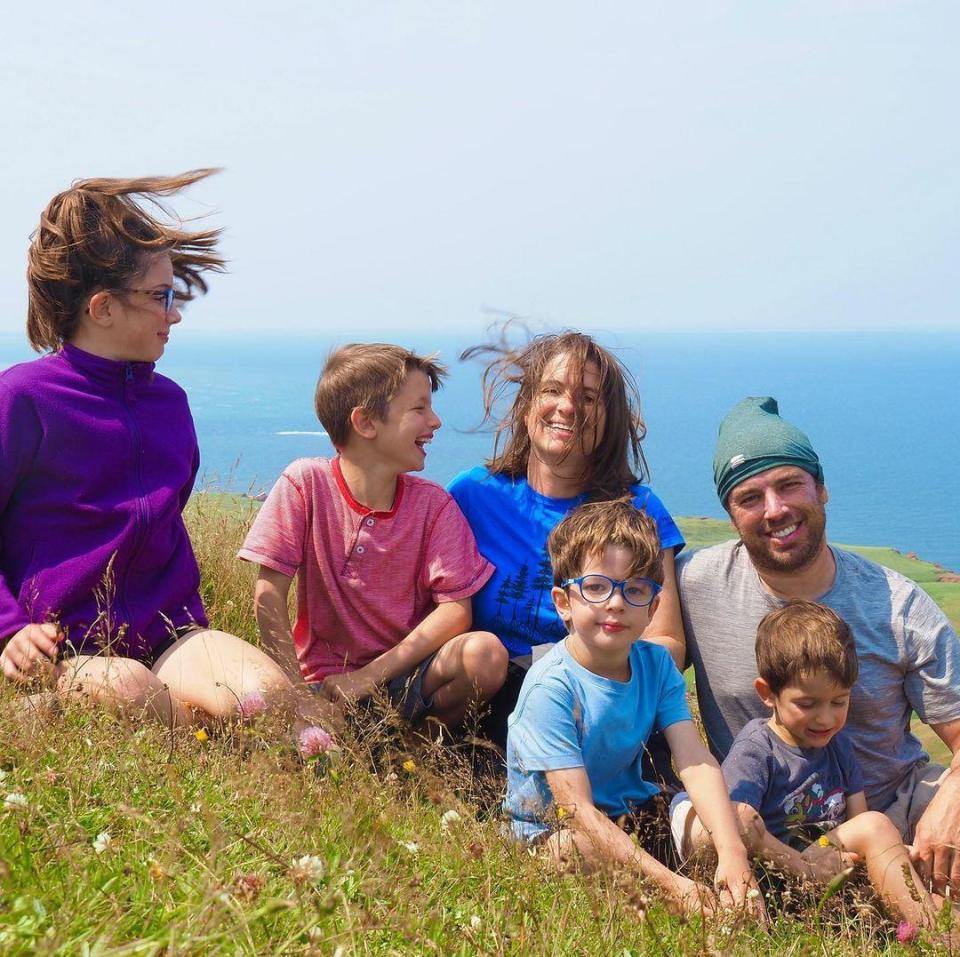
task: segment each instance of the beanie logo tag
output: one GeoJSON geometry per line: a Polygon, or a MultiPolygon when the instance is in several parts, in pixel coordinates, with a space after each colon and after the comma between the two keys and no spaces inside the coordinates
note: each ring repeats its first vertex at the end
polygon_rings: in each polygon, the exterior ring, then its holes
{"type": "Polygon", "coordinates": [[[737,454],[732,457],[729,461],[729,468],[733,469],[737,468],[745,462],[746,458],[744,454],[737,454]]]}

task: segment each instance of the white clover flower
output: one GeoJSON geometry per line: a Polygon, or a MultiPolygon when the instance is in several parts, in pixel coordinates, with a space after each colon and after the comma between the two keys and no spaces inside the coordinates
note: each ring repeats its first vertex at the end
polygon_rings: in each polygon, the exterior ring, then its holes
{"type": "Polygon", "coordinates": [[[191,804],[189,809],[192,814],[199,814],[202,809],[200,802],[195,802],[191,804]]]}
{"type": "Polygon", "coordinates": [[[294,882],[298,884],[307,883],[315,883],[323,879],[325,868],[324,861],[316,855],[304,855],[292,862],[289,873],[294,882]]]}
{"type": "Polygon", "coordinates": [[[450,830],[453,825],[461,821],[461,815],[454,809],[449,809],[440,817],[440,826],[442,831],[446,832],[450,830]]]}
{"type": "Polygon", "coordinates": [[[112,850],[114,846],[113,838],[109,832],[103,831],[98,834],[92,843],[95,853],[99,855],[112,850]]]}
{"type": "Polygon", "coordinates": [[[419,846],[417,842],[411,841],[405,842],[400,842],[400,846],[402,847],[411,854],[415,855],[419,853],[419,846]]]}
{"type": "Polygon", "coordinates": [[[479,915],[472,915],[470,919],[470,924],[471,928],[476,931],[480,929],[482,925],[482,920],[479,915]]]}
{"type": "Polygon", "coordinates": [[[9,809],[20,809],[28,807],[28,800],[24,794],[17,792],[9,792],[4,799],[4,806],[9,809]]]}

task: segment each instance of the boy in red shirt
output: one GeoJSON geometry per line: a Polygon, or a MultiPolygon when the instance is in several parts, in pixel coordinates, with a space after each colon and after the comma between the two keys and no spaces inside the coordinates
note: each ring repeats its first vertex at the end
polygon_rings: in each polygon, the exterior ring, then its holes
{"type": "Polygon", "coordinates": [[[470,704],[487,701],[503,684],[507,663],[506,650],[493,633],[471,632],[471,598],[490,578],[494,567],[478,553],[474,538],[456,503],[442,487],[407,473],[423,470],[427,446],[441,423],[432,408],[432,398],[447,370],[437,362],[391,344],[346,345],[330,355],[318,382],[315,399],[317,415],[338,453],[333,459],[301,459],[291,464],[276,483],[248,534],[239,556],[260,565],[254,604],[264,646],[292,676],[316,685],[322,697],[334,702],[364,699],[382,687],[406,719],[415,721],[429,714],[450,727],[460,722],[470,704]],[[291,630],[286,597],[297,575],[297,621],[291,630]]]}

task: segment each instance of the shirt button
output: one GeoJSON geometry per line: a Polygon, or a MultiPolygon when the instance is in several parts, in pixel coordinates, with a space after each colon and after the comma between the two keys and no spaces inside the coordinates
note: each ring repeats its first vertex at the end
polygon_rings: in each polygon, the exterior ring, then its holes
{"type": "Polygon", "coordinates": [[[366,525],[369,527],[373,527],[375,524],[375,519],[371,518],[367,518],[366,521],[366,525]]]}
{"type": "Polygon", "coordinates": [[[355,548],[357,553],[362,555],[365,551],[365,549],[363,545],[359,545],[355,548]]]}

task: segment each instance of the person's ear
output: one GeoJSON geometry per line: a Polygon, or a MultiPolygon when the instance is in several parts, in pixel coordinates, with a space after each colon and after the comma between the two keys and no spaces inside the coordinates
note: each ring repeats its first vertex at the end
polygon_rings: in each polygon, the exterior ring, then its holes
{"type": "Polygon", "coordinates": [[[554,586],[551,591],[551,596],[555,607],[562,621],[566,624],[570,621],[571,616],[569,596],[565,589],[558,586],[554,586]]]}
{"type": "Polygon", "coordinates": [[[825,506],[829,500],[829,494],[827,489],[825,485],[821,484],[818,487],[818,496],[821,506],[825,506]]]}
{"type": "Polygon", "coordinates": [[[757,677],[754,682],[755,690],[762,701],[769,709],[774,709],[775,705],[775,697],[767,681],[761,677],[757,677]]]}
{"type": "Polygon", "coordinates": [[[119,304],[114,295],[107,290],[101,290],[91,296],[85,311],[95,325],[102,328],[108,328],[112,327],[116,319],[119,304]]]}
{"type": "Polygon", "coordinates": [[[353,429],[360,437],[367,439],[372,439],[376,437],[377,432],[376,421],[367,409],[358,406],[352,409],[350,415],[350,422],[353,429]]]}

